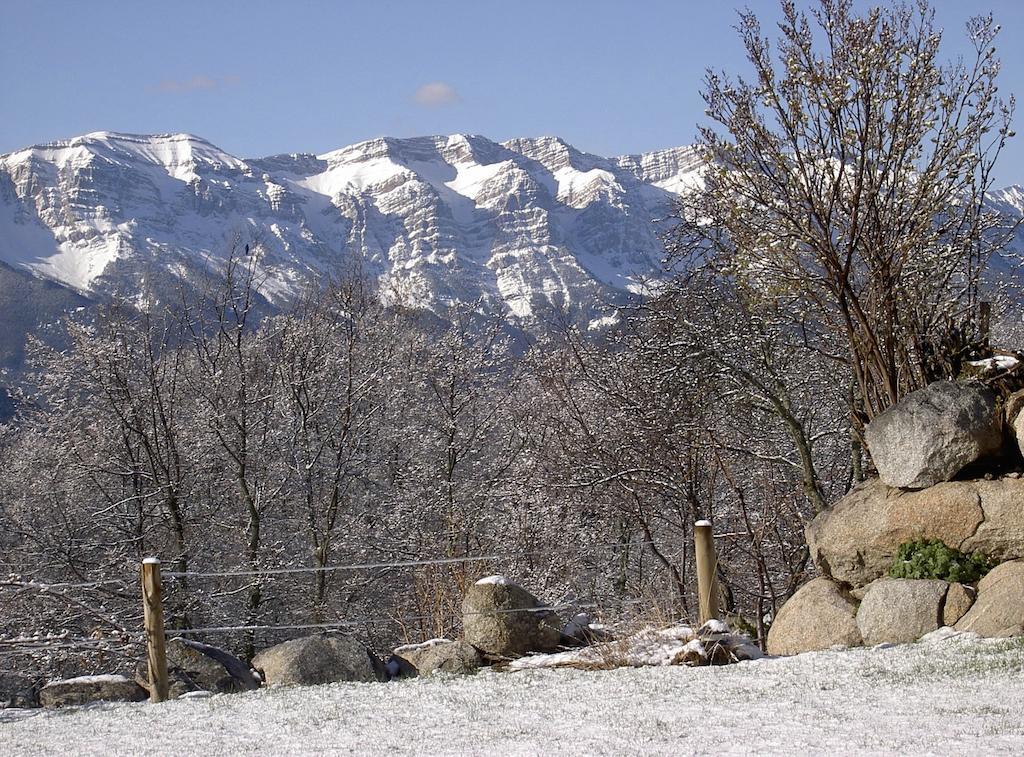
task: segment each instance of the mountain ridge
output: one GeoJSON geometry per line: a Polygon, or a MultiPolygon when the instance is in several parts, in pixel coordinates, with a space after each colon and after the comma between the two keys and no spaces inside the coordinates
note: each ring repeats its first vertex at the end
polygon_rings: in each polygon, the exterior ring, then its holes
{"type": "MultiPolygon", "coordinates": [[[[465,302],[523,326],[548,309],[571,310],[585,322],[600,323],[602,303],[619,302],[641,293],[658,272],[672,204],[677,196],[700,183],[696,150],[685,146],[609,158],[587,153],[556,137],[516,138],[497,143],[481,135],[459,134],[404,138],[378,137],[322,153],[294,153],[239,159],[200,136],[184,133],[151,135],[101,131],[24,148],[0,156],[0,264],[62,285],[92,300],[128,293],[143,303],[182,281],[198,278],[244,242],[259,248],[263,294],[270,303],[285,302],[310,280],[333,272],[355,260],[381,283],[382,296],[437,312],[465,302]]],[[[992,203],[1008,213],[1024,214],[1024,187],[1014,185],[991,193],[992,203]]]]}
{"type": "Polygon", "coordinates": [[[198,273],[200,260],[221,258],[231,243],[225,230],[261,238],[269,300],[287,299],[306,280],[357,254],[383,282],[385,291],[400,291],[416,305],[437,311],[458,302],[478,302],[512,320],[528,319],[545,306],[576,307],[644,288],[643,280],[655,272],[662,253],[656,219],[665,217],[677,192],[695,179],[696,161],[692,148],[684,147],[610,158],[584,153],[558,137],[518,138],[499,143],[477,135],[371,139],[317,155],[297,153],[242,160],[201,138],[187,133],[146,135],[102,131],[16,150],[0,157],[0,261],[92,296],[120,289],[137,292],[142,268],[161,267],[172,276],[198,273]]]}

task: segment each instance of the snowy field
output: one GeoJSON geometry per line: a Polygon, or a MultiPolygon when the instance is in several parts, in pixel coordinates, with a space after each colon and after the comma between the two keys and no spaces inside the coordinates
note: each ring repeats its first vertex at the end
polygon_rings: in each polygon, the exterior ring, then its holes
{"type": "Polygon", "coordinates": [[[709,668],[665,667],[588,672],[566,669],[531,670],[513,673],[486,672],[467,678],[427,679],[381,684],[337,684],[307,688],[275,689],[149,705],[98,705],[66,711],[0,711],[0,753],[7,755],[63,754],[78,755],[479,754],[834,754],[929,753],[1024,754],[1024,642],[1018,640],[979,641],[960,637],[897,647],[816,653],[709,668]]]}

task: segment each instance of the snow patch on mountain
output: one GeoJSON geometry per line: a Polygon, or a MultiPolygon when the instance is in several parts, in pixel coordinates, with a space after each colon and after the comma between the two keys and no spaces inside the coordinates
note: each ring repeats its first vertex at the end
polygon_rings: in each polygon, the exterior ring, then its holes
{"type": "MultiPolygon", "coordinates": [[[[695,149],[683,147],[612,158],[588,154],[555,137],[521,138],[498,143],[476,135],[373,139],[319,155],[295,154],[242,160],[190,134],[139,135],[97,132],[72,139],[33,147],[0,156],[0,261],[92,296],[129,292],[144,302],[159,300],[158,288],[202,276],[248,243],[258,253],[263,294],[273,302],[285,302],[313,278],[334,273],[354,259],[379,279],[385,298],[439,312],[463,302],[520,322],[535,319],[551,308],[573,309],[592,321],[604,317],[603,305],[648,289],[662,258],[661,237],[675,197],[700,185],[700,161],[695,149]]],[[[1012,186],[992,196],[1003,207],[1024,213],[1024,191],[1012,186]]]]}

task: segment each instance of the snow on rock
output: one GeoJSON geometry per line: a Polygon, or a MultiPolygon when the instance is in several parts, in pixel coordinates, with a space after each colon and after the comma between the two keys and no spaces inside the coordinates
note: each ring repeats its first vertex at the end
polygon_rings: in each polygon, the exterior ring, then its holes
{"type": "Polygon", "coordinates": [[[433,638],[420,643],[408,644],[397,647],[392,651],[396,654],[406,652],[419,652],[437,646],[452,644],[451,640],[444,638],[433,638]]]}
{"type": "Polygon", "coordinates": [[[986,371],[1004,371],[1009,370],[1019,365],[1019,361],[1016,357],[1008,355],[999,355],[985,359],[972,361],[968,361],[968,365],[986,371]]]}
{"type": "Polygon", "coordinates": [[[509,581],[504,575],[493,575],[482,578],[475,582],[476,585],[498,585],[502,586],[513,585],[513,582],[509,581]]]}
{"type": "Polygon", "coordinates": [[[592,644],[583,648],[549,654],[537,654],[517,659],[509,664],[509,670],[516,671],[554,667],[572,667],[584,669],[627,667],[669,666],[682,664],[699,665],[757,659],[762,656],[760,650],[746,637],[733,634],[725,623],[715,621],[705,624],[698,632],[686,625],[676,625],[661,629],[648,628],[616,640],[592,644]]]}
{"type": "Polygon", "coordinates": [[[113,683],[126,683],[129,679],[122,675],[116,674],[100,674],[96,675],[86,675],[65,679],[58,679],[50,683],[75,684],[90,684],[113,683]]]}
{"type": "Polygon", "coordinates": [[[979,641],[982,637],[974,632],[966,631],[960,631],[948,626],[944,626],[926,634],[919,639],[918,643],[923,644],[939,644],[952,641],[959,643],[974,643],[979,641]]]}
{"type": "Polygon", "coordinates": [[[707,634],[725,634],[730,633],[730,629],[727,623],[721,620],[715,619],[710,619],[701,626],[697,633],[702,635],[707,634]]]}
{"type": "MultiPolygon", "coordinates": [[[[584,153],[557,137],[521,138],[499,143],[474,135],[373,139],[319,155],[297,154],[242,160],[191,134],[140,135],[99,132],[0,155],[0,261],[87,294],[135,293],[141,302],[156,304],[143,280],[147,270],[173,281],[203,274],[222,263],[235,237],[259,239],[262,258],[258,272],[265,296],[273,302],[286,302],[312,278],[333,272],[350,256],[359,255],[369,273],[403,297],[403,303],[442,312],[453,303],[474,303],[517,324],[528,325],[552,309],[576,308],[591,329],[606,327],[603,303],[620,306],[633,294],[657,284],[663,250],[662,236],[676,198],[702,186],[701,157],[691,146],[610,158],[584,153]]],[[[1022,211],[1020,186],[991,193],[990,204],[1016,218],[1022,211]]]]}

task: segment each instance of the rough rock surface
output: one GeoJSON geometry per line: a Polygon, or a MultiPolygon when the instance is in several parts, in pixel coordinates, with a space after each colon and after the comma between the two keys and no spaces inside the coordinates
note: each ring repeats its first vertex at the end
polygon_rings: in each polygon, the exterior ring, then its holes
{"type": "Polygon", "coordinates": [[[865,430],[865,439],[881,479],[891,486],[916,489],[928,487],[951,479],[966,466],[1000,450],[1002,443],[1002,431],[994,393],[980,385],[961,386],[951,381],[939,381],[912,393],[871,421],[865,430]]]}
{"type": "MultiPolygon", "coordinates": [[[[887,573],[901,544],[912,539],[938,539],[951,547],[960,548],[977,532],[986,516],[982,503],[1013,496],[1024,497],[1024,480],[1012,479],[943,483],[921,492],[912,492],[888,487],[878,479],[870,479],[852,490],[833,507],[819,514],[806,528],[806,537],[812,558],[823,574],[855,587],[864,586],[887,573]]],[[[992,521],[992,544],[999,539],[1000,522],[992,521]]],[[[1007,542],[1005,553],[1014,551],[1007,542]]],[[[1024,542],[1019,542],[1016,549],[1024,549],[1024,542]]]]}
{"type": "Polygon", "coordinates": [[[947,592],[943,612],[943,625],[951,627],[965,615],[972,605],[975,599],[975,590],[958,583],[951,583],[947,592]]]}
{"type": "Polygon", "coordinates": [[[857,624],[865,645],[885,643],[908,643],[916,641],[924,635],[942,626],[944,605],[949,585],[946,581],[931,579],[888,579],[882,578],[868,586],[856,617],[857,624]]]}
{"type": "Polygon", "coordinates": [[[1010,444],[1015,445],[1019,454],[1024,456],[1024,413],[1020,412],[1024,409],[1024,390],[1019,390],[1008,396],[1003,404],[1003,418],[1005,430],[1010,444]]]}
{"type": "Polygon", "coordinates": [[[991,481],[981,480],[969,482],[978,494],[984,518],[973,535],[964,540],[959,549],[968,554],[978,551],[995,560],[1000,562],[1024,557],[1024,478],[1002,478],[991,481]]]}
{"type": "Polygon", "coordinates": [[[43,707],[52,708],[85,704],[98,701],[141,701],[147,698],[146,691],[135,682],[120,675],[99,675],[95,676],[85,676],[48,683],[39,691],[39,698],[43,707]]]}
{"type": "Polygon", "coordinates": [[[253,658],[253,666],[262,672],[265,685],[311,685],[343,681],[354,681],[365,682],[382,680],[383,665],[374,665],[370,652],[352,638],[339,635],[315,635],[285,642],[260,652],[253,658]]]}
{"type": "Polygon", "coordinates": [[[20,240],[0,248],[0,262],[84,292],[139,291],[144,275],[148,292],[162,293],[153,281],[158,275],[172,298],[177,276],[186,281],[206,270],[209,255],[224,251],[223,228],[274,228],[260,237],[262,291],[274,299],[297,295],[318,271],[348,259],[366,259],[368,273],[397,288],[418,305],[441,313],[454,300],[519,319],[570,302],[601,318],[600,302],[622,296],[636,277],[656,275],[663,252],[660,224],[675,197],[692,183],[701,165],[691,146],[611,159],[585,153],[557,138],[516,139],[500,144],[475,135],[374,139],[317,156],[304,154],[242,160],[195,136],[184,134],[148,136],[100,132],[0,156],[0,239],[20,240]]]}
{"type": "MultiPolygon", "coordinates": [[[[183,691],[202,690],[218,693],[228,693],[258,688],[260,684],[247,665],[225,651],[199,642],[181,638],[172,638],[167,643],[166,650],[169,673],[184,684],[183,691]]],[[[172,691],[172,695],[176,693],[184,693],[172,691]]]]}
{"type": "Polygon", "coordinates": [[[426,676],[437,672],[453,674],[470,674],[475,672],[482,666],[482,660],[478,651],[469,643],[462,641],[453,641],[445,639],[436,639],[420,644],[403,646],[394,650],[394,656],[400,664],[404,662],[411,666],[413,675],[426,676]]]}
{"type": "Polygon", "coordinates": [[[1024,560],[1016,560],[999,564],[979,582],[977,597],[970,609],[954,626],[957,630],[974,632],[987,637],[998,637],[1024,634],[1024,560]]]}
{"type": "Polygon", "coordinates": [[[516,657],[532,652],[550,652],[559,646],[562,622],[553,612],[547,609],[531,594],[521,587],[499,576],[495,576],[473,584],[462,603],[464,637],[466,641],[486,655],[497,657],[516,657]]]}
{"type": "Polygon", "coordinates": [[[38,679],[15,673],[7,673],[0,672],[0,709],[11,708],[37,708],[41,706],[39,702],[39,690],[44,683],[38,679]]]}
{"type": "Polygon", "coordinates": [[[857,606],[836,583],[824,577],[818,577],[804,585],[783,605],[770,628],[767,641],[767,651],[773,655],[790,655],[808,651],[822,650],[837,646],[859,646],[863,640],[856,621],[857,606]]]}

